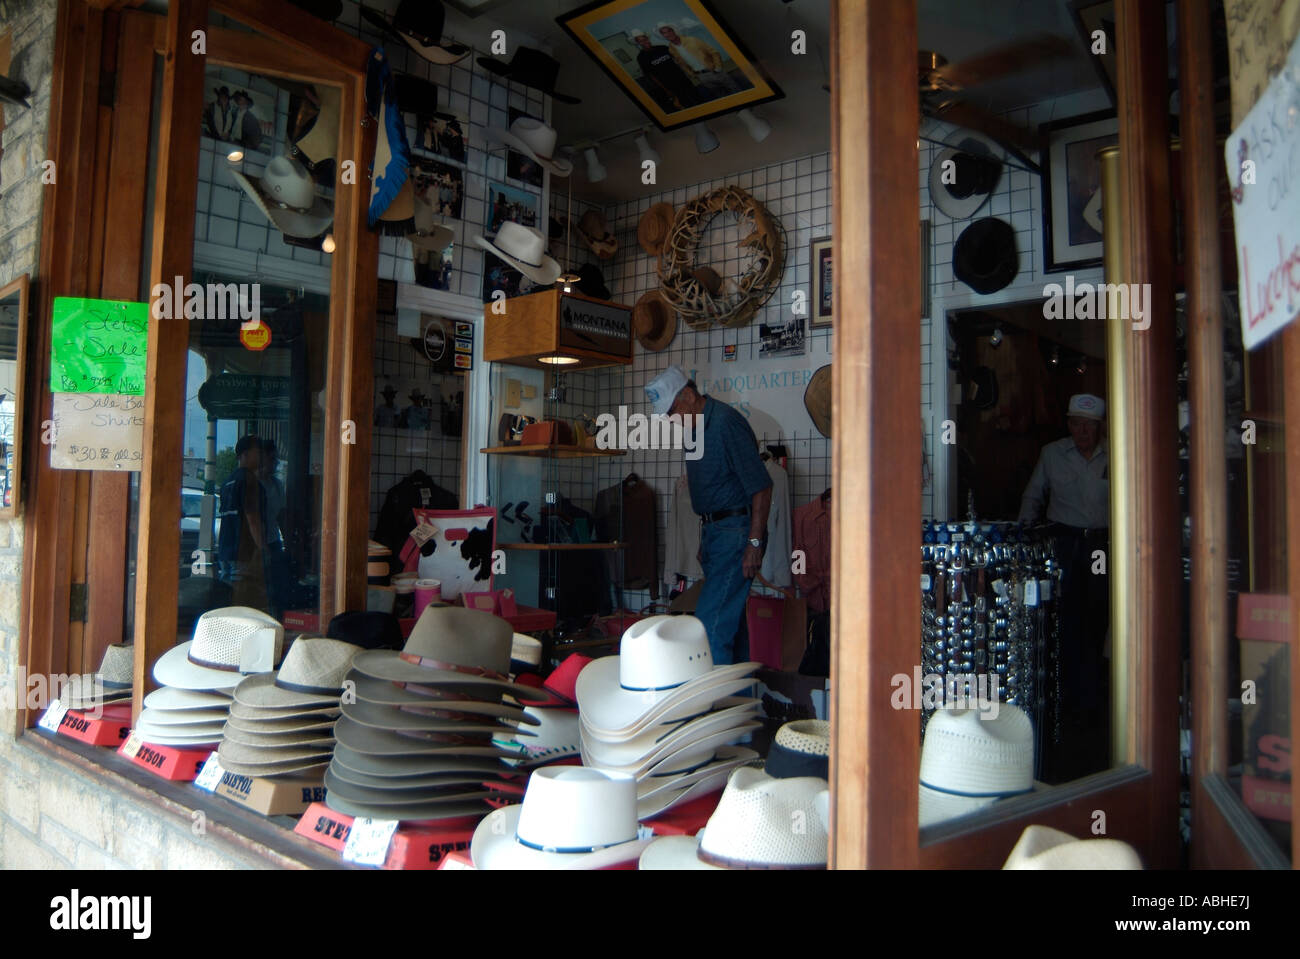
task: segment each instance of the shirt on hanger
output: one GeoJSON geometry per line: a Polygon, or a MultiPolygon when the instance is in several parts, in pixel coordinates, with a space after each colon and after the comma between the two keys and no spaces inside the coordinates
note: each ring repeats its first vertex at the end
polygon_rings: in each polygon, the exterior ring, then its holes
{"type": "Polygon", "coordinates": [[[664,570],[665,580],[671,584],[679,574],[693,580],[703,578],[703,572],[698,559],[700,544],[700,519],[692,510],[687,477],[684,473],[674,484],[666,533],[665,566],[664,570]]]}
{"type": "Polygon", "coordinates": [[[807,598],[809,611],[814,613],[826,611],[829,607],[830,591],[831,559],[830,555],[831,537],[830,509],[823,498],[819,496],[794,511],[793,516],[793,550],[802,550],[805,569],[803,573],[795,573],[794,578],[803,594],[807,598]]]}
{"type": "Polygon", "coordinates": [[[778,587],[787,587],[792,584],[791,571],[792,531],[788,472],[772,459],[768,459],[764,465],[773,483],[772,496],[767,525],[767,546],[760,572],[764,579],[778,587]]]}
{"type": "MultiPolygon", "coordinates": [[[[653,489],[633,472],[619,484],[601,491],[596,500],[596,524],[601,541],[608,542],[619,539],[619,510],[621,502],[622,540],[624,548],[615,552],[621,555],[624,575],[621,584],[626,589],[649,589],[652,599],[659,599],[659,585],[656,496],[653,489]]],[[[615,586],[620,583],[616,575],[615,586]]]]}

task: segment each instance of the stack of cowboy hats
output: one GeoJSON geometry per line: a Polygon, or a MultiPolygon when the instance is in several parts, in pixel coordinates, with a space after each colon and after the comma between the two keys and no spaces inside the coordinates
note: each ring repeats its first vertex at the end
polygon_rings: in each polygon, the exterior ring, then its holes
{"type": "Polygon", "coordinates": [[[249,675],[272,672],[280,658],[284,634],[283,625],[265,613],[248,607],[227,607],[202,613],[195,625],[194,638],[169,650],[154,664],[153,675],[162,687],[145,697],[143,710],[133,730],[140,740],[149,744],[181,747],[218,744],[231,706],[233,690],[249,675]]]}
{"type": "Polygon", "coordinates": [[[576,686],[584,765],[629,774],[637,780],[638,818],[651,818],[676,805],[720,789],[731,769],[758,758],[756,752],[736,745],[761,725],[756,718],[760,700],[739,696],[753,686],[751,675],[760,665],[752,662],[714,667],[704,624],[693,616],[651,616],[632,625],[623,635],[619,655],[595,660],[580,673],[576,686]]]}
{"type": "Polygon", "coordinates": [[[996,710],[962,709],[940,709],[933,714],[926,727],[920,761],[919,824],[925,826],[969,814],[1004,798],[1031,792],[1033,788],[1034,735],[1031,720],[1022,708],[998,702],[996,710]]]}
{"type": "Polygon", "coordinates": [[[650,841],[638,838],[636,781],[626,774],[572,766],[553,766],[533,772],[521,805],[512,805],[493,811],[477,826],[471,842],[471,861],[476,868],[490,870],[594,870],[635,863],[650,841]]]}
{"type": "Polygon", "coordinates": [[[329,638],[300,637],[292,644],[279,671],[247,677],[235,689],[218,754],[223,769],[242,775],[270,778],[286,776],[319,778],[329,761],[334,746],[333,727],[338,718],[344,678],[354,656],[363,649],[359,646],[329,638]]]}
{"type": "Polygon", "coordinates": [[[776,778],[761,770],[743,766],[732,773],[718,805],[702,831],[696,836],[669,836],[656,839],[641,853],[639,868],[647,870],[716,869],[825,869],[828,857],[829,790],[826,780],[811,776],[776,778]]]}
{"type": "Polygon", "coordinates": [[[59,694],[60,704],[79,712],[90,712],[99,710],[103,706],[130,700],[133,682],[133,647],[129,645],[111,645],[106,648],[99,671],[95,673],[74,675],[59,694]]]}
{"type": "Polygon", "coordinates": [[[543,682],[534,673],[517,676],[517,682],[538,688],[539,693],[549,696],[546,701],[528,705],[523,712],[537,724],[527,730],[534,735],[519,737],[512,731],[505,731],[494,740],[496,745],[517,755],[506,762],[518,768],[532,768],[557,763],[572,764],[579,761],[581,746],[578,715],[575,696],[575,685],[578,676],[591,659],[578,653],[572,653],[543,682]]]}
{"type": "Polygon", "coordinates": [[[500,777],[511,771],[502,761],[512,754],[493,745],[493,737],[536,723],[518,702],[545,702],[550,696],[508,679],[513,633],[509,623],[487,612],[431,604],[419,618],[402,652],[370,649],[357,655],[345,680],[356,701],[344,700],[334,732],[337,741],[325,781],[328,806],[347,815],[404,820],[433,820],[486,813],[485,799],[511,789],[500,777]]]}

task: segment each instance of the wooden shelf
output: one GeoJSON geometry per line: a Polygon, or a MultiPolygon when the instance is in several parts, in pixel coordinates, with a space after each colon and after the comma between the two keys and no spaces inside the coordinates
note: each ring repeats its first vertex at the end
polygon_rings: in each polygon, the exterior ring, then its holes
{"type": "Polygon", "coordinates": [[[574,458],[608,456],[626,456],[627,450],[607,450],[587,447],[533,444],[535,445],[517,445],[482,448],[479,453],[490,455],[510,455],[546,458],[574,458]]]}
{"type": "Polygon", "coordinates": [[[544,551],[573,551],[596,550],[617,550],[627,548],[625,543],[558,543],[554,544],[536,543],[498,543],[496,547],[505,550],[544,551]]]}

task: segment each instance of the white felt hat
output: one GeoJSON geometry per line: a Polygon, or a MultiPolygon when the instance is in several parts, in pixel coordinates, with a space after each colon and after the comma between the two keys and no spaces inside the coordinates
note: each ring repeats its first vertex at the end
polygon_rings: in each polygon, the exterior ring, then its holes
{"type": "Polygon", "coordinates": [[[568,177],[574,168],[572,162],[554,157],[557,135],[556,130],[539,120],[524,115],[513,120],[508,131],[489,127],[484,133],[489,142],[501,142],[530,157],[559,177],[568,177]]]}
{"type": "Polygon", "coordinates": [[[1003,867],[1006,870],[1139,870],[1143,869],[1140,857],[1132,846],[1119,840],[1102,838],[1079,840],[1064,832],[1043,825],[1031,825],[1025,829],[1003,867]]]}
{"type": "Polygon", "coordinates": [[[996,714],[986,716],[978,709],[942,709],[935,712],[927,726],[921,754],[919,801],[919,822],[923,826],[965,815],[1003,798],[1029,792],[1033,789],[1033,760],[1034,738],[1031,720],[1020,707],[1000,703],[996,714]]]}
{"type": "Polygon", "coordinates": [[[489,240],[481,236],[474,237],[474,243],[504,260],[536,283],[547,285],[555,283],[562,270],[560,264],[546,253],[547,239],[539,230],[508,220],[501,224],[494,240],[489,240]]]}
{"type": "Polygon", "coordinates": [[[195,625],[194,638],[171,649],[156,661],[153,672],[154,678],[162,685],[191,690],[233,689],[249,674],[272,671],[279,658],[285,632],[280,623],[261,611],[246,607],[228,607],[204,612],[195,625]]]}
{"type": "Polygon", "coordinates": [[[630,776],[573,766],[550,766],[532,772],[522,804],[492,811],[476,828],[471,844],[471,858],[477,869],[592,870],[636,860],[649,840],[638,840],[636,784],[630,776]]]}
{"type": "Polygon", "coordinates": [[[610,768],[632,767],[645,762],[652,762],[708,736],[746,724],[753,719],[761,704],[759,700],[750,698],[738,699],[730,698],[719,703],[716,709],[683,723],[657,725],[631,740],[623,742],[608,742],[592,731],[582,727],[582,745],[585,755],[589,757],[587,764],[610,768]]]}

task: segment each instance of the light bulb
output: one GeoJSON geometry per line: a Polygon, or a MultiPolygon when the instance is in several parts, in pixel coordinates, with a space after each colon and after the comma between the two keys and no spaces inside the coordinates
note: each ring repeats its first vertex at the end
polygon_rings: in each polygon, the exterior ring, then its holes
{"type": "Polygon", "coordinates": [[[322,250],[327,254],[332,254],[336,248],[336,243],[332,233],[330,234],[326,234],[322,242],[322,250]]]}
{"type": "Polygon", "coordinates": [[[241,162],[244,158],[244,154],[243,151],[238,150],[229,151],[227,158],[229,163],[234,164],[241,162]]]}

